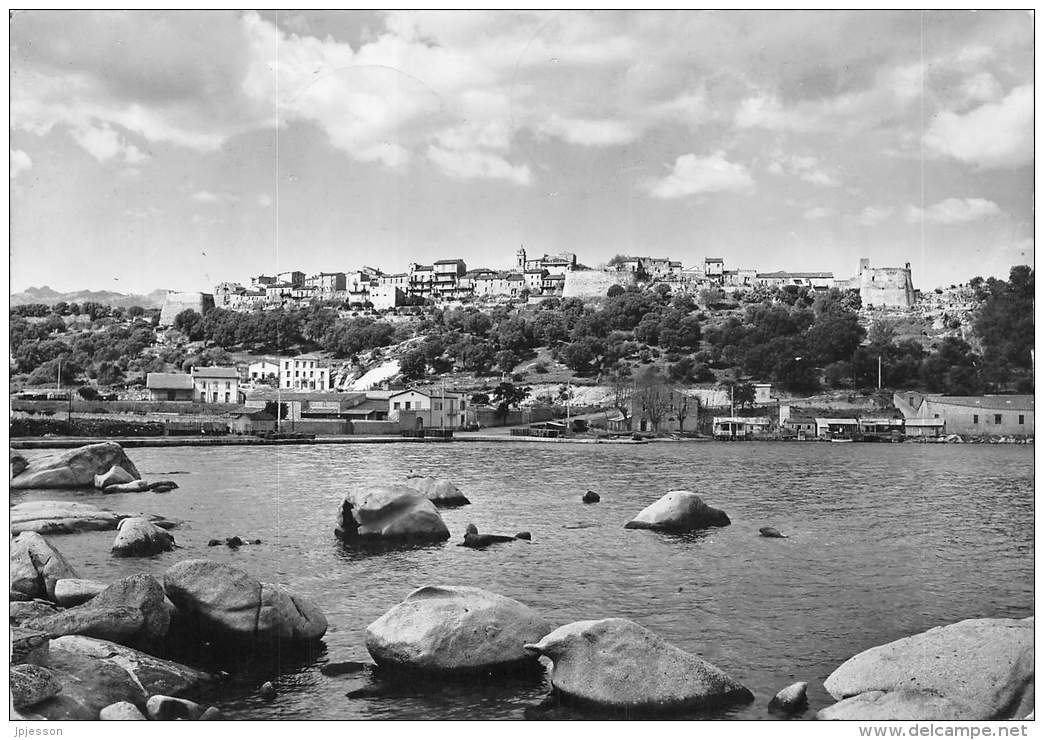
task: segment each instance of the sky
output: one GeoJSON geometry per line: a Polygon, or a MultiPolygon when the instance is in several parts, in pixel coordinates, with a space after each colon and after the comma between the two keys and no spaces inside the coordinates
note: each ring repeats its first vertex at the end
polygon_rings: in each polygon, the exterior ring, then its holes
{"type": "Polygon", "coordinates": [[[295,269],[310,274],[371,268],[405,273],[409,263],[462,258],[469,268],[510,269],[520,244],[530,257],[571,251],[584,264],[596,268],[618,254],[670,258],[690,267],[721,256],[727,269],[832,273],[841,280],[856,275],[861,257],[877,268],[911,265],[915,288],[926,290],[990,276],[1006,279],[1012,265],[1033,263],[1034,18],[1025,11],[20,11],[10,21],[10,287],[145,293],[158,289],[211,292],[215,284],[295,269]]]}

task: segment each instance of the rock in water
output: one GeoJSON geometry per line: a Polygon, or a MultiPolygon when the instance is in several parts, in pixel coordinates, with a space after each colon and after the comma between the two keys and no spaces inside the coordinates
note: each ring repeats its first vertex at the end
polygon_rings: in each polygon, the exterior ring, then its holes
{"type": "Polygon", "coordinates": [[[725,512],[708,505],[696,494],[688,491],[678,490],[668,493],[642,511],[631,521],[626,524],[625,528],[651,529],[675,532],[680,532],[703,528],[728,526],[731,522],[725,512]]]}
{"type": "Polygon", "coordinates": [[[587,504],[599,502],[601,497],[595,491],[588,490],[582,498],[583,503],[587,504]]]}
{"type": "Polygon", "coordinates": [[[55,597],[54,588],[58,580],[78,577],[64,557],[40,535],[34,532],[23,532],[11,541],[10,549],[11,571],[11,588],[21,592],[32,598],[45,597],[53,601],[55,597]]]}
{"type": "Polygon", "coordinates": [[[202,706],[186,699],[161,695],[157,694],[149,697],[146,706],[146,714],[149,720],[167,721],[176,720],[197,720],[201,718],[205,710],[202,706]]]}
{"type": "Polygon", "coordinates": [[[704,709],[753,701],[752,693],[717,667],[676,647],[650,631],[631,621],[617,618],[570,623],[555,630],[536,643],[524,645],[527,651],[550,658],[553,662],[550,678],[553,687],[562,697],[585,703],[616,709],[650,712],[669,712],[704,709]]]}
{"type": "Polygon", "coordinates": [[[108,494],[117,493],[134,493],[147,491],[151,489],[151,485],[148,481],[142,480],[136,480],[126,483],[120,483],[108,485],[102,492],[108,494]]]}
{"type": "Polygon", "coordinates": [[[103,708],[99,714],[99,719],[105,721],[143,721],[147,719],[138,709],[134,704],[126,701],[123,701],[114,703],[103,708]]]}
{"type": "Polygon", "coordinates": [[[269,642],[281,641],[302,642],[319,639],[327,630],[327,621],[322,611],[311,600],[277,584],[262,584],[241,569],[202,559],[181,561],[166,571],[163,578],[164,590],[182,618],[186,619],[202,632],[269,642]]]}
{"type": "Polygon", "coordinates": [[[449,479],[426,476],[407,476],[406,485],[422,494],[438,507],[455,507],[470,504],[469,500],[449,479]]]}
{"type": "Polygon", "coordinates": [[[114,556],[121,557],[147,556],[171,550],[175,547],[174,537],[167,531],[156,526],[144,517],[132,517],[120,521],[117,535],[112,546],[111,551],[114,556]]]}
{"type": "MultiPolygon", "coordinates": [[[[89,531],[115,530],[120,520],[133,516],[144,516],[140,514],[119,513],[82,503],[65,501],[25,501],[12,507],[10,511],[10,523],[11,533],[15,535],[25,532],[36,532],[40,534],[70,534],[89,531]]],[[[148,519],[158,526],[165,528],[174,527],[175,523],[156,515],[150,515],[148,519]]]]}
{"type": "Polygon", "coordinates": [[[786,535],[784,535],[776,529],[772,527],[763,527],[759,529],[761,536],[769,538],[786,538],[786,535]]]}
{"type": "Polygon", "coordinates": [[[381,666],[428,674],[469,676],[478,673],[494,673],[539,667],[535,655],[525,652],[523,645],[538,639],[550,630],[550,624],[529,607],[513,599],[480,588],[457,586],[425,586],[409,594],[406,599],[367,627],[366,646],[376,663],[381,666]]]}
{"type": "Polygon", "coordinates": [[[20,709],[38,704],[61,692],[62,686],[49,669],[33,664],[11,665],[9,672],[10,678],[11,701],[16,709],[20,709]]]}
{"type": "Polygon", "coordinates": [[[819,712],[817,718],[867,721],[896,720],[989,720],[1021,718],[1032,709],[1034,700],[1034,618],[1022,620],[998,618],[968,620],[940,627],[862,652],[845,662],[825,680],[825,689],[840,702],[819,712]]]}
{"type": "Polygon", "coordinates": [[[362,539],[383,540],[430,541],[442,541],[448,539],[450,535],[448,528],[432,502],[413,489],[404,484],[362,486],[351,491],[345,497],[339,509],[335,535],[347,541],[362,539]]]}
{"type": "Polygon", "coordinates": [[[95,476],[107,473],[114,466],[118,466],[136,479],[141,478],[139,473],[120,445],[114,442],[101,442],[69,450],[41,455],[28,460],[26,468],[12,479],[10,487],[16,489],[93,487],[95,476]]]}
{"type": "Polygon", "coordinates": [[[135,477],[118,465],[114,465],[106,473],[94,476],[94,488],[102,490],[111,485],[129,483],[135,480],[135,477]]]}
{"type": "Polygon", "coordinates": [[[771,712],[786,715],[791,715],[801,712],[808,706],[807,693],[807,682],[796,682],[777,693],[769,703],[768,708],[771,712]]]}

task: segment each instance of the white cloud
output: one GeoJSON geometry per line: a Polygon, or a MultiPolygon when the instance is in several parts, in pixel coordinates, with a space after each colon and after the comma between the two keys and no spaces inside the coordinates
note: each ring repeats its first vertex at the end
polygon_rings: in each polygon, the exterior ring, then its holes
{"type": "Polygon", "coordinates": [[[529,167],[525,165],[515,166],[498,156],[487,152],[473,151],[449,150],[430,145],[426,155],[447,174],[455,179],[502,179],[524,186],[532,185],[533,177],[529,167]]]}
{"type": "Polygon", "coordinates": [[[709,156],[700,157],[695,154],[686,154],[678,157],[670,174],[661,179],[644,183],[643,187],[654,197],[662,199],[671,199],[706,193],[723,192],[754,192],[756,185],[747,168],[741,164],[730,162],[725,158],[725,152],[719,151],[709,156]]]}
{"type": "Polygon", "coordinates": [[[1025,85],[1014,89],[999,102],[985,104],[962,115],[949,111],[943,111],[936,117],[924,138],[924,143],[933,151],[981,168],[1012,168],[1033,164],[1034,98],[1033,85],[1025,85]]]}
{"type": "Polygon", "coordinates": [[[838,180],[831,176],[819,166],[819,160],[813,156],[785,155],[778,155],[766,168],[771,174],[782,175],[787,174],[797,177],[801,180],[821,187],[834,187],[840,184],[838,180]]]}
{"type": "Polygon", "coordinates": [[[830,209],[823,207],[813,207],[803,212],[803,218],[811,220],[816,219],[824,218],[830,214],[830,209]]]}
{"type": "Polygon", "coordinates": [[[190,197],[192,201],[205,204],[215,204],[220,203],[229,204],[237,202],[241,199],[233,194],[225,193],[216,193],[204,190],[193,192],[190,197]]]}
{"type": "Polygon", "coordinates": [[[258,205],[264,208],[269,208],[273,206],[274,202],[273,198],[266,193],[263,193],[258,196],[258,205]]]}
{"type": "Polygon", "coordinates": [[[633,142],[640,138],[642,131],[640,127],[630,122],[615,120],[598,120],[568,119],[554,114],[539,128],[546,133],[557,136],[570,143],[588,146],[615,146],[633,142]]]}
{"type": "Polygon", "coordinates": [[[135,146],[126,142],[120,134],[106,123],[98,126],[88,124],[71,129],[69,133],[79,146],[100,162],[105,162],[118,157],[122,161],[128,164],[138,164],[148,157],[135,146]]]}
{"type": "Polygon", "coordinates": [[[21,150],[10,149],[10,179],[14,179],[20,174],[32,168],[33,164],[31,159],[27,153],[21,150]]]}
{"type": "Polygon", "coordinates": [[[976,222],[1002,215],[1002,211],[996,203],[983,198],[969,198],[963,199],[951,198],[939,202],[925,209],[912,206],[907,208],[907,220],[913,223],[920,222],[923,218],[924,222],[939,224],[955,224],[976,222]]]}
{"type": "Polygon", "coordinates": [[[860,224],[864,226],[874,226],[886,220],[892,216],[895,210],[893,206],[872,205],[864,208],[856,220],[860,224]]]}

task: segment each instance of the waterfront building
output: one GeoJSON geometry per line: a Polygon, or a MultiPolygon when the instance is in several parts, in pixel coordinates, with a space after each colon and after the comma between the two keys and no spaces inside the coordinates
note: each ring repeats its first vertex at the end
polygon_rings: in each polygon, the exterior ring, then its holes
{"type": "Polygon", "coordinates": [[[193,385],[194,400],[200,403],[213,403],[234,404],[239,403],[239,373],[235,367],[216,366],[214,367],[193,367],[190,372],[193,385]]]}
{"type": "Polygon", "coordinates": [[[315,355],[303,355],[293,358],[281,357],[276,360],[279,368],[279,388],[287,390],[312,390],[325,391],[330,389],[329,374],[329,368],[321,367],[319,358],[315,355]]]}
{"type": "Polygon", "coordinates": [[[978,436],[1006,436],[1035,437],[1034,395],[947,396],[939,394],[924,394],[908,391],[894,393],[893,403],[905,417],[909,429],[911,420],[935,419],[944,422],[945,433],[978,436]]]}
{"type": "Polygon", "coordinates": [[[457,429],[465,423],[467,405],[466,394],[442,389],[424,389],[412,388],[389,395],[388,402],[388,419],[401,422],[411,418],[416,420],[413,423],[417,429],[432,428],[457,429]]]}
{"type": "Polygon", "coordinates": [[[193,379],[190,375],[179,373],[147,373],[146,386],[150,401],[195,401],[193,379]]]}

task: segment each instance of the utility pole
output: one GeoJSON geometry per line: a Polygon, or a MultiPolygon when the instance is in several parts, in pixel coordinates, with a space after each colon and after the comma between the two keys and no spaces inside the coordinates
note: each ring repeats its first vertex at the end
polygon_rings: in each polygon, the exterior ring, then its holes
{"type": "Polygon", "coordinates": [[[878,390],[881,390],[882,384],[882,359],[880,354],[878,360],[878,390]]]}

